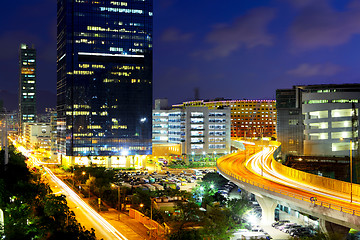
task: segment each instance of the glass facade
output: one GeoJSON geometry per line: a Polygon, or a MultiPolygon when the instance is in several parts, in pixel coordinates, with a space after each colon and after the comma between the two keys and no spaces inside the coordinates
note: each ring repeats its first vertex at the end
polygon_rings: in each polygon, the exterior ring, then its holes
{"type": "Polygon", "coordinates": [[[21,44],[19,51],[19,67],[20,71],[19,86],[19,104],[20,122],[20,126],[23,126],[23,123],[28,122],[35,122],[36,110],[36,49],[25,44],[21,44]]]}
{"type": "Polygon", "coordinates": [[[96,1],[80,0],[58,0],[57,65],[57,100],[58,140],[61,154],[68,156],[95,156],[144,155],[151,154],[152,150],[151,136],[152,128],[152,12],[153,7],[152,0],[126,0],[120,1],[100,0],[96,1]]]}

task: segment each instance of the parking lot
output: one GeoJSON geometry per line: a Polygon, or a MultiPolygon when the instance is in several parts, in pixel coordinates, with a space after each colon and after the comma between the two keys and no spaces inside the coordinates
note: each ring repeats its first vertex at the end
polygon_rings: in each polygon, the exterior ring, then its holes
{"type": "Polygon", "coordinates": [[[168,188],[191,191],[191,188],[195,186],[197,181],[202,179],[203,175],[209,172],[214,172],[214,170],[208,170],[210,169],[202,170],[196,170],[188,169],[186,170],[171,170],[158,172],[154,172],[150,173],[147,171],[119,171],[116,175],[116,184],[131,188],[135,188],[139,187],[150,190],[150,191],[161,190],[168,188]]]}

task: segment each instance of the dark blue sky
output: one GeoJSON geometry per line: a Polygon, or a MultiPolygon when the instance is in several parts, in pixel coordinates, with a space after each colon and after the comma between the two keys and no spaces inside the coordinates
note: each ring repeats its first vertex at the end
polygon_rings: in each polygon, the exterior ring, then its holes
{"type": "MultiPolygon", "coordinates": [[[[234,99],[274,99],[276,88],[289,88],[294,84],[347,83],[360,82],[360,1],[344,0],[224,0],[154,0],[154,98],[168,98],[171,104],[193,99],[195,88],[199,88],[201,98],[209,98],[222,97],[234,99]]],[[[56,0],[17,0],[7,2],[0,10],[1,29],[0,34],[0,89],[16,93],[18,86],[18,47],[20,42],[34,43],[38,51],[38,89],[56,93],[56,0]]]]}

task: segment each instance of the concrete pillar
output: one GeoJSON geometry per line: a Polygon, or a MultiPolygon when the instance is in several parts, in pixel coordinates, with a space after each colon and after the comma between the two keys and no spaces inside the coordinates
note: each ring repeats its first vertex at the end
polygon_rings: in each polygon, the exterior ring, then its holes
{"type": "Polygon", "coordinates": [[[147,166],[147,157],[143,157],[142,162],[142,167],[145,169],[147,166]]]}
{"type": "Polygon", "coordinates": [[[319,219],[319,224],[321,231],[327,234],[331,239],[344,240],[346,239],[350,229],[351,228],[347,227],[330,222],[324,219],[319,219]]]}
{"type": "Polygon", "coordinates": [[[262,221],[261,219],[262,224],[267,225],[271,225],[275,220],[275,209],[277,205],[277,202],[274,200],[270,198],[264,196],[260,196],[256,195],[256,199],[258,202],[262,210],[262,221]]]}
{"type": "Polygon", "coordinates": [[[75,165],[75,157],[74,156],[70,156],[70,165],[73,166],[75,165]]]}
{"type": "Polygon", "coordinates": [[[2,209],[0,209],[0,232],[2,232],[3,234],[4,230],[4,217],[2,209]]]}
{"type": "Polygon", "coordinates": [[[105,167],[110,168],[112,167],[112,161],[111,156],[108,156],[107,162],[107,166],[105,167]]]}

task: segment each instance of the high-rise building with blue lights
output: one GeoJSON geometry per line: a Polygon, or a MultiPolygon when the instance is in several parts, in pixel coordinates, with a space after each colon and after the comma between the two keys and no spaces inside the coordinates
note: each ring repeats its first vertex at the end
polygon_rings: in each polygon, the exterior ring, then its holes
{"type": "Polygon", "coordinates": [[[19,77],[19,113],[20,127],[22,127],[24,122],[35,122],[36,116],[36,50],[33,46],[31,47],[25,44],[21,44],[19,50],[19,68],[20,72],[19,77]]]}
{"type": "Polygon", "coordinates": [[[152,128],[152,47],[153,4],[151,0],[124,0],[120,1],[100,0],[95,1],[81,0],[58,0],[57,59],[57,110],[59,151],[62,156],[92,156],[99,157],[113,156],[144,155],[151,154],[152,150],[151,136],[152,128]]]}

